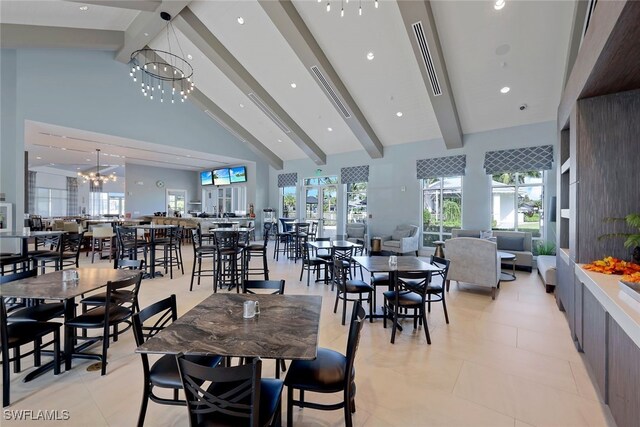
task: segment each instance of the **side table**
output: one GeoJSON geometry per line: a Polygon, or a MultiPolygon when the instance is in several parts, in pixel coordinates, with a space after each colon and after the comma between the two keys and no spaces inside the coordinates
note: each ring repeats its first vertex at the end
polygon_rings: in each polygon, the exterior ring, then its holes
{"type": "Polygon", "coordinates": [[[500,256],[501,263],[504,261],[512,261],[512,272],[510,273],[501,271],[501,276],[500,281],[512,281],[516,280],[515,269],[516,255],[507,252],[497,251],[499,258],[500,256]]]}

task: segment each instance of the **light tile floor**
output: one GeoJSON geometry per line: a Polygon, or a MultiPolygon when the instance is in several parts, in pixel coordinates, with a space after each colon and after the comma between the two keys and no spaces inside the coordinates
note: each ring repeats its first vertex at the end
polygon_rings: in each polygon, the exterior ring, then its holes
{"type": "MultiPolygon", "coordinates": [[[[517,272],[517,281],[503,283],[496,300],[492,301],[486,290],[453,283],[447,298],[451,324],[446,325],[440,303],[435,305],[429,317],[432,345],[427,345],[422,328],[414,331],[409,321],[393,345],[389,342],[391,329],[383,329],[381,320],[365,324],[356,362],[357,411],[354,417],[355,425],[380,426],[548,426],[613,426],[612,417],[595,390],[582,356],[573,346],[565,319],[535,273],[517,272]]],[[[73,369],[56,377],[49,373],[25,385],[21,380],[29,371],[31,360],[25,359],[23,373],[11,375],[12,404],[8,409],[69,410],[70,420],[55,422],[8,422],[4,413],[1,425],[132,426],[136,425],[142,390],[142,373],[132,334],[128,332],[109,348],[108,374],[102,378],[98,372],[87,372],[86,367],[93,361],[74,361],[73,369]]],[[[324,297],[321,318],[320,345],[344,352],[348,326],[340,325],[340,312],[332,313],[335,294],[321,282],[307,286],[299,280],[300,262],[269,259],[272,278],[286,278],[286,294],[318,294],[324,297]]],[[[192,292],[188,292],[192,255],[191,246],[184,246],[185,275],[143,281],[139,304],[144,307],[173,293],[177,294],[179,314],[184,313],[211,293],[211,279],[206,279],[192,292]]],[[[149,403],[146,421],[147,426],[187,426],[186,408],[165,406],[149,403]]],[[[327,412],[294,409],[294,426],[339,426],[343,424],[342,411],[327,412]]],[[[272,362],[266,360],[263,372],[274,372],[272,362]]],[[[332,396],[320,395],[317,400],[329,402],[332,396]]],[[[111,268],[106,260],[93,265],[111,268]]],[[[87,258],[81,257],[82,265],[90,264],[87,258]]]]}

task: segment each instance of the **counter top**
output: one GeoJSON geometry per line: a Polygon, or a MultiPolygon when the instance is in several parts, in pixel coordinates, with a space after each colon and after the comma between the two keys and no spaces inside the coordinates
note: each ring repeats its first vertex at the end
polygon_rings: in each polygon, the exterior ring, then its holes
{"type": "Polygon", "coordinates": [[[584,284],[610,315],[620,326],[639,348],[640,346],[640,303],[620,289],[619,282],[622,277],[621,275],[608,275],[585,270],[580,264],[576,264],[575,272],[579,280],[584,284]]]}

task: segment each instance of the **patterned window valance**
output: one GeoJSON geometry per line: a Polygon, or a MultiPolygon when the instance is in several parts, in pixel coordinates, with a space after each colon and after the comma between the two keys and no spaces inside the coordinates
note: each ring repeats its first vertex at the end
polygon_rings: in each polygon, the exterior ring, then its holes
{"type": "Polygon", "coordinates": [[[368,182],[369,172],[369,165],[365,165],[361,166],[349,167],[341,168],[341,183],[344,184],[363,182],[368,182]]]}
{"type": "Polygon", "coordinates": [[[487,174],[511,173],[540,170],[548,170],[552,168],[553,158],[553,145],[541,146],[486,152],[485,156],[484,167],[487,174]]]}
{"type": "Polygon", "coordinates": [[[278,186],[279,188],[295,186],[297,185],[297,173],[287,173],[283,174],[279,174],[278,177],[278,186]]]}
{"type": "Polygon", "coordinates": [[[67,177],[66,179],[67,193],[68,191],[67,202],[67,215],[78,215],[78,182],[77,178],[73,177],[67,177]]]}
{"type": "Polygon", "coordinates": [[[416,161],[417,177],[419,179],[423,179],[452,176],[465,176],[466,160],[466,155],[458,155],[456,156],[451,156],[418,160],[416,161]]]}

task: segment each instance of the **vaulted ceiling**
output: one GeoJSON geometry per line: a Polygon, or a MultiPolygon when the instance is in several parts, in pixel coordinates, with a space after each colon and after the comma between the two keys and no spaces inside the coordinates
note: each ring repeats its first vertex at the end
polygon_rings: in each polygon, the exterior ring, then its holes
{"type": "MultiPolygon", "coordinates": [[[[494,1],[379,1],[376,9],[373,0],[344,2],[330,1],[331,11],[326,11],[327,3],[313,0],[273,1],[150,1],[0,1],[0,17],[3,47],[21,46],[20,35],[30,29],[29,44],[38,47],[37,34],[47,41],[42,46],[62,48],[74,31],[101,30],[106,44],[115,45],[114,58],[126,63],[131,51],[146,46],[167,50],[166,23],[159,18],[159,11],[170,11],[180,47],[194,68],[197,91],[193,100],[243,142],[253,145],[274,167],[281,168],[282,161],[307,157],[322,165],[328,155],[361,150],[364,156],[382,158],[386,146],[442,138],[447,148],[457,148],[464,142],[464,134],[545,121],[554,120],[559,100],[567,52],[574,2],[510,1],[500,10],[494,10],[494,1]],[[509,93],[500,93],[503,87],[510,87],[509,93]]],[[[90,42],[76,41],[72,47],[93,48],[90,42]]],[[[172,33],[170,38],[174,54],[176,48],[172,33]]]]}

